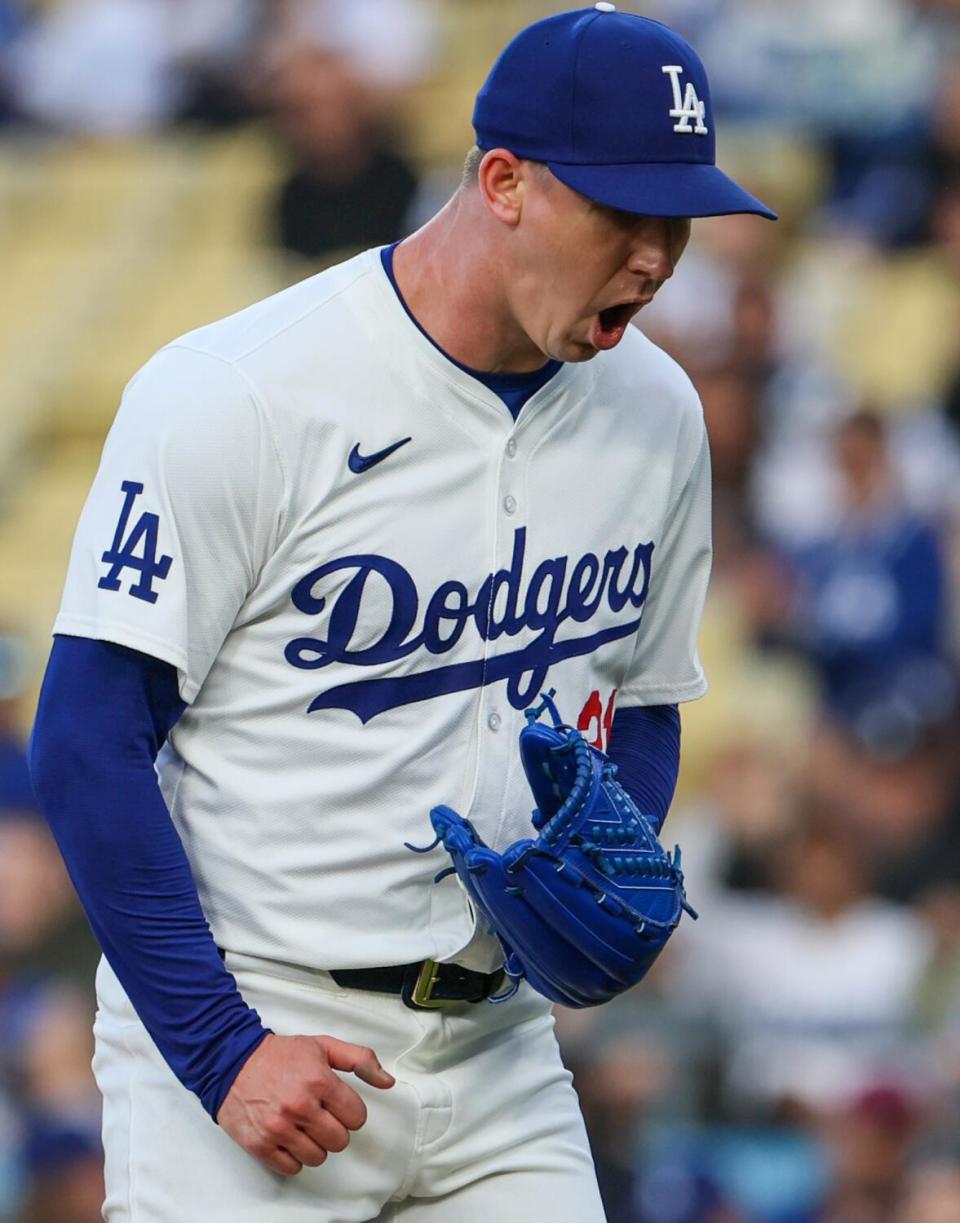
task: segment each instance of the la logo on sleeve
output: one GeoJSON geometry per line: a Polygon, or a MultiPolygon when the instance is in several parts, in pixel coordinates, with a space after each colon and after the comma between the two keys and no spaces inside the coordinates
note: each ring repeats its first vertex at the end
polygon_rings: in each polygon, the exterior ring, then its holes
{"type": "Polygon", "coordinates": [[[157,602],[158,594],[153,588],[153,581],[166,579],[173,559],[170,555],[157,556],[159,541],[159,514],[144,511],[133,526],[128,529],[134,501],[145,490],[142,482],[122,481],[121,488],[124,499],[111,548],[103,552],[101,560],[110,566],[109,572],[98,581],[98,588],[111,591],[119,591],[121,587],[120,576],[125,569],[131,569],[139,574],[139,580],[128,587],[128,594],[149,603],[157,602]]]}
{"type": "Polygon", "coordinates": [[[704,135],[708,134],[709,130],[705,123],[706,103],[700,100],[692,82],[686,82],[685,91],[682,91],[680,78],[685,70],[679,65],[667,65],[662,67],[662,72],[671,77],[674,105],[669,112],[669,116],[678,120],[672,130],[678,133],[704,135]],[[695,122],[695,126],[691,126],[691,121],[695,122]]]}

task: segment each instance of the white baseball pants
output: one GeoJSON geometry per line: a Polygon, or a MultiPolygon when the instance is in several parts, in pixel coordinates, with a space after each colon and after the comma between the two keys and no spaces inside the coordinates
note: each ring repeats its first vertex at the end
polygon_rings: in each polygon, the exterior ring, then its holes
{"type": "Polygon", "coordinates": [[[578,1102],[558,1052],[549,1005],[526,986],[505,1005],[467,1004],[443,1011],[415,1012],[395,997],[339,988],[327,974],[230,954],[226,959],[244,997],[278,1035],[330,1035],[372,1047],[397,1084],[383,1092],[350,1077],[368,1107],[368,1120],[344,1152],[330,1155],[324,1165],[286,1179],[263,1167],[222,1132],[166,1066],[105,961],[99,970],[94,1071],[103,1096],[107,1194],[103,1214],[108,1223],[370,1223],[536,1223],[603,1223],[604,1218],[578,1102]]]}

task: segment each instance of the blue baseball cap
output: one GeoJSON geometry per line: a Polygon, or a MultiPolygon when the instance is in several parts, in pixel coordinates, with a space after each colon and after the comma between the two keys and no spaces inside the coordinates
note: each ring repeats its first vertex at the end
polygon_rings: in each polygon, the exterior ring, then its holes
{"type": "Polygon", "coordinates": [[[477,97],[473,123],[480,149],[506,148],[519,157],[542,162],[566,185],[599,204],[641,215],[694,217],[752,213],[776,220],[776,214],[715,166],[715,124],[705,66],[687,42],[662,23],[630,13],[619,13],[611,2],[546,18],[522,30],[501,54],[477,97]]]}

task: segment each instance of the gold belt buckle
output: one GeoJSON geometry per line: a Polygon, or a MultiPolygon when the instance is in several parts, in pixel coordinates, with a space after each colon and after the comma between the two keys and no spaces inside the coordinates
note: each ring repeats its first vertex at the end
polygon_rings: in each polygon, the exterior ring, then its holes
{"type": "Polygon", "coordinates": [[[439,979],[439,964],[430,958],[424,961],[415,983],[410,992],[410,1001],[414,1006],[426,1009],[440,1009],[458,1004],[455,999],[432,999],[432,992],[439,979]]]}

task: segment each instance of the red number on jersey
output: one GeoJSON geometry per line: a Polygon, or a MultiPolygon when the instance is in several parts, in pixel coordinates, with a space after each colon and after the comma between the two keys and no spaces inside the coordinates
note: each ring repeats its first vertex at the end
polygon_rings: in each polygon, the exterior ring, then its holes
{"type": "Polygon", "coordinates": [[[577,721],[577,727],[591,745],[600,750],[609,750],[615,701],[617,690],[613,689],[604,710],[599,690],[592,692],[583,707],[577,721]]]}

